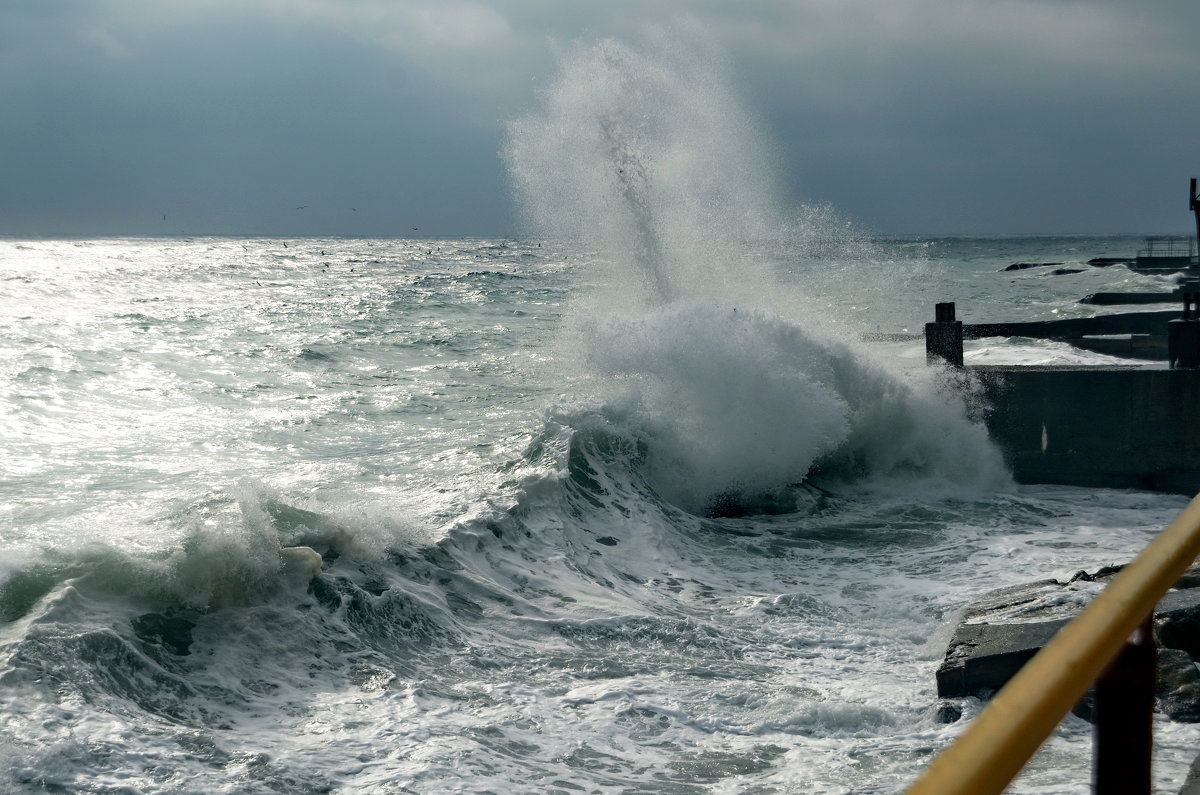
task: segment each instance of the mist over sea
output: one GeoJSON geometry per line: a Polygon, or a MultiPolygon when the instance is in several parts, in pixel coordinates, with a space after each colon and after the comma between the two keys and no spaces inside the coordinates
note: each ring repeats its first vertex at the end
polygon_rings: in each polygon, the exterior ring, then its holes
{"type": "MultiPolygon", "coordinates": [[[[871,237],[824,206],[788,208],[775,197],[766,150],[718,71],[676,52],[653,56],[605,41],[569,51],[539,110],[515,122],[505,155],[531,230],[519,239],[179,238],[0,239],[0,792],[318,793],[322,792],[897,793],[963,725],[937,723],[934,673],[961,608],[985,590],[1127,561],[1187,502],[1171,494],[1015,485],[977,419],[985,408],[925,360],[922,341],[863,342],[864,333],[918,331],[938,301],[953,300],[967,321],[1042,319],[1091,313],[1077,299],[1096,290],[1166,289],[1171,279],[1085,265],[1089,258],[1133,253],[1137,237],[871,237]],[[1061,263],[1074,274],[1002,270],[1017,261],[1061,263]]],[[[1069,716],[1011,791],[1074,794],[1090,779],[1090,725],[1069,716]]],[[[970,343],[967,361],[1044,363],[1105,360],[1052,342],[999,339],[970,343]]],[[[1176,790],[1196,752],[1196,727],[1158,722],[1155,777],[1162,793],[1176,790]]]]}

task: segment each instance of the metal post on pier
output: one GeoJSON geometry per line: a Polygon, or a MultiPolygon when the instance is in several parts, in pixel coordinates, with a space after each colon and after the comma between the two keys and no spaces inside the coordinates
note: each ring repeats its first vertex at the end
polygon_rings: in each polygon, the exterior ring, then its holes
{"type": "Polygon", "coordinates": [[[1189,200],[1189,209],[1194,213],[1197,231],[1197,264],[1200,264],[1200,194],[1197,193],[1197,178],[1193,177],[1190,181],[1189,200]]]}
{"type": "Polygon", "coordinates": [[[963,322],[955,320],[955,305],[952,301],[935,304],[935,322],[925,324],[925,333],[927,362],[931,364],[944,363],[956,367],[963,367],[963,322]]]}
{"type": "Polygon", "coordinates": [[[1193,369],[1200,368],[1200,293],[1185,292],[1182,297],[1184,305],[1182,317],[1168,322],[1168,359],[1170,369],[1193,369]]]}
{"type": "Polygon", "coordinates": [[[1096,682],[1093,712],[1094,735],[1093,756],[1093,795],[1147,795],[1151,792],[1152,732],[1152,716],[1155,698],[1157,650],[1153,634],[1152,619],[1148,617],[1135,632],[1107,669],[1096,682]]]}

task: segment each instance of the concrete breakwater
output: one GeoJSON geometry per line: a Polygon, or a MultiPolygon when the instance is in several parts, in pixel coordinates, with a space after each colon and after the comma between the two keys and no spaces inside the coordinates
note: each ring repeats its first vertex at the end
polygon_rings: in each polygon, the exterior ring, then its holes
{"type": "Polygon", "coordinates": [[[1182,313],[1133,313],[1100,318],[1043,323],[966,325],[954,318],[954,304],[937,304],[935,320],[924,327],[929,362],[947,364],[973,375],[981,386],[985,420],[990,436],[1002,450],[1017,482],[1116,488],[1135,488],[1191,495],[1200,491],[1200,305],[1194,313],[1191,304],[1200,297],[1188,294],[1182,313]],[[1107,334],[1118,328],[1134,335],[1151,330],[1166,341],[1166,362],[1156,366],[964,366],[963,337],[1013,334],[1054,337],[1088,333],[1099,320],[1107,334]]]}
{"type": "Polygon", "coordinates": [[[1135,488],[1191,495],[1200,492],[1200,370],[1130,367],[977,366],[964,368],[977,375],[988,408],[985,420],[989,433],[1003,452],[1017,482],[1116,488],[1135,488]]]}

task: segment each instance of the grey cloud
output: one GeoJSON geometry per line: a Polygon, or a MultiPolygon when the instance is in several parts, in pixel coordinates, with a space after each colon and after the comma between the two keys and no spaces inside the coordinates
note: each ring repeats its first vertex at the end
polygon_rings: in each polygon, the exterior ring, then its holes
{"type": "Polygon", "coordinates": [[[394,234],[416,226],[428,232],[493,234],[513,231],[516,216],[500,158],[507,121],[528,111],[554,70],[554,50],[570,41],[610,35],[637,40],[647,26],[697,28],[719,44],[743,103],[763,119],[776,145],[778,169],[794,200],[831,201],[845,213],[882,232],[1186,231],[1189,220],[1179,206],[1180,182],[1200,170],[1191,141],[1200,117],[1196,80],[1200,58],[1191,38],[1200,27],[1200,4],[1180,2],[969,0],[681,2],[514,0],[493,3],[423,0],[123,0],[64,0],[53,3],[0,2],[6,23],[0,32],[0,160],[0,234],[157,232],[394,234]]]}

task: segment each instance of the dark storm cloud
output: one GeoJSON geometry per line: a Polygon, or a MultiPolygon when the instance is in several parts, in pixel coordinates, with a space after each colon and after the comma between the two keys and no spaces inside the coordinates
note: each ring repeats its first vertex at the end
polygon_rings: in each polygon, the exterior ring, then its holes
{"type": "Polygon", "coordinates": [[[398,233],[491,234],[512,231],[515,215],[500,158],[507,122],[535,103],[536,87],[553,77],[555,48],[578,38],[612,35],[634,39],[646,25],[700,27],[719,44],[746,106],[761,116],[777,146],[780,168],[797,199],[827,201],[879,231],[1182,231],[1190,228],[1182,196],[1187,177],[1200,171],[1193,143],[1200,119],[1197,49],[1189,38],[1200,28],[1200,5],[1189,3],[932,0],[808,2],[561,2],[541,0],[483,3],[426,0],[184,0],[64,1],[49,3],[0,2],[0,182],[0,233],[398,233]]]}
{"type": "Polygon", "coordinates": [[[405,29],[371,28],[369,22],[266,5],[178,4],[184,9],[159,10],[133,3],[78,6],[72,14],[21,17],[27,35],[5,40],[0,92],[8,109],[0,126],[0,150],[6,187],[0,204],[3,232],[143,232],[396,233],[417,226],[430,232],[501,232],[511,226],[503,170],[496,156],[502,123],[498,108],[480,109],[491,75],[456,74],[452,38],[462,30],[426,31],[392,45],[385,37],[406,35],[405,29]]]}
{"type": "Polygon", "coordinates": [[[750,85],[766,87],[759,102],[788,141],[799,185],[881,227],[894,230],[993,231],[1123,231],[1187,229],[1186,205],[1181,203],[1187,177],[1200,166],[1191,139],[1200,117],[1195,76],[1200,64],[1189,36],[1200,16],[1190,5],[1155,6],[1151,15],[1142,4],[1041,2],[952,3],[903,2],[879,11],[864,3],[833,3],[825,16],[800,9],[769,23],[771,29],[801,34],[774,36],[763,27],[748,26],[743,38],[761,45],[746,51],[754,63],[750,85]],[[770,84],[763,76],[782,67],[786,78],[770,84]]]}

